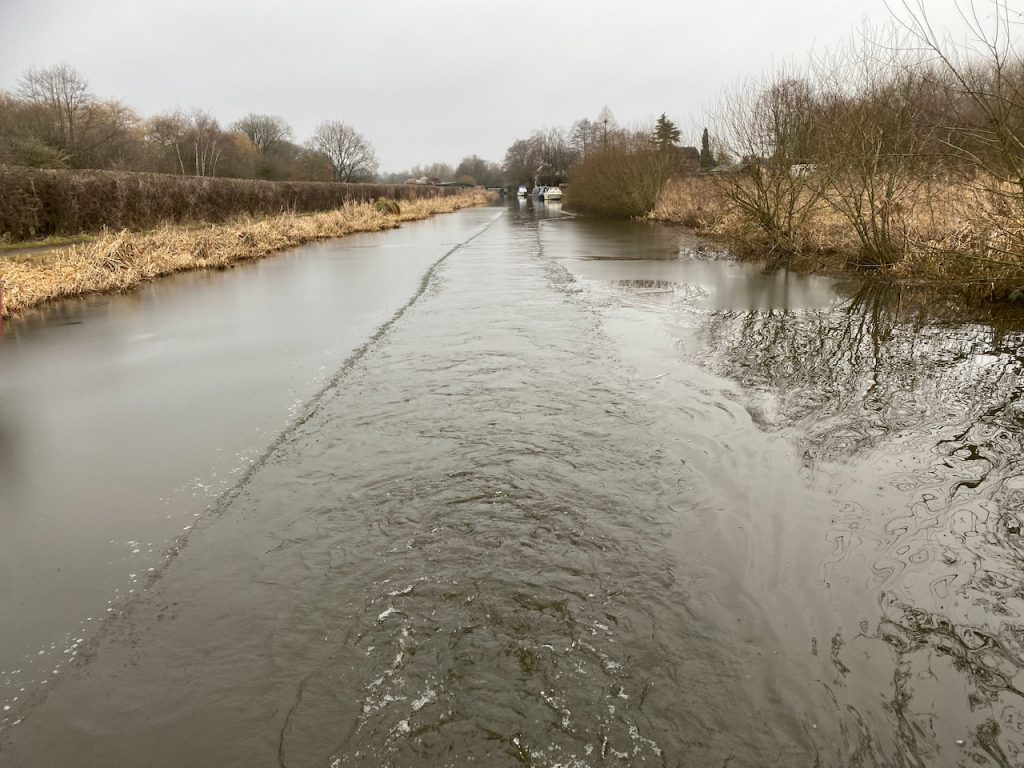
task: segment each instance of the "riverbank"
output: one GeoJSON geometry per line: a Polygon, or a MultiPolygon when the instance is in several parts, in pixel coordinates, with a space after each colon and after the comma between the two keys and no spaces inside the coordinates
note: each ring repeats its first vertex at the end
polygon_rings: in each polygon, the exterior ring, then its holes
{"type": "Polygon", "coordinates": [[[397,227],[402,223],[487,203],[489,197],[483,192],[471,191],[461,195],[425,198],[397,203],[352,203],[324,213],[281,215],[257,219],[245,217],[199,229],[167,226],[144,232],[121,231],[100,236],[93,241],[63,249],[21,254],[0,261],[0,287],[3,297],[3,318],[50,300],[77,296],[89,293],[130,290],[143,281],[182,271],[227,267],[315,241],[339,237],[352,233],[380,231],[397,227]]]}
{"type": "Polygon", "coordinates": [[[126,230],[143,231],[168,224],[183,225],[225,223],[240,216],[268,217],[286,211],[311,214],[330,211],[343,205],[391,198],[400,202],[452,194],[454,190],[426,185],[294,181],[278,181],[119,171],[30,168],[0,164],[0,236],[0,245],[41,238],[80,239],[83,233],[126,230]]]}
{"type": "MultiPolygon", "coordinates": [[[[733,200],[736,181],[696,175],[668,183],[650,218],[683,226],[701,235],[724,241],[739,258],[761,261],[807,273],[865,277],[877,280],[934,289],[938,293],[980,303],[1017,303],[1024,300],[1024,224],[1015,213],[1011,194],[993,194],[991,187],[963,182],[922,182],[907,188],[889,211],[879,204],[873,210],[866,199],[853,217],[850,213],[850,197],[827,190],[798,192],[786,230],[771,237],[765,226],[733,200]],[[884,258],[864,245],[875,233],[886,238],[884,258]]],[[[787,201],[766,199],[765,208],[775,204],[778,216],[787,201]]]]}

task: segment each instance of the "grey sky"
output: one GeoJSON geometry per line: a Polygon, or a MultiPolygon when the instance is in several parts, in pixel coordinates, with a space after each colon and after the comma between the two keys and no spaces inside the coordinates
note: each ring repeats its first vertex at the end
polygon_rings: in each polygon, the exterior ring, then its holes
{"type": "MultiPolygon", "coordinates": [[[[220,2],[207,0],[0,0],[0,88],[11,89],[26,67],[68,62],[88,78],[97,96],[120,99],[146,116],[178,107],[208,109],[225,124],[248,112],[279,114],[291,124],[301,142],[323,118],[345,120],[372,141],[385,172],[436,161],[454,162],[471,153],[500,162],[509,143],[542,126],[567,126],[580,117],[594,117],[606,104],[623,124],[645,122],[664,112],[684,126],[684,141],[695,143],[690,121],[721,89],[790,61],[804,62],[810,49],[822,50],[846,38],[866,19],[879,24],[889,17],[882,0],[667,1],[495,0],[333,0],[220,2]]],[[[939,22],[953,18],[946,0],[928,0],[929,10],[939,22]]]]}

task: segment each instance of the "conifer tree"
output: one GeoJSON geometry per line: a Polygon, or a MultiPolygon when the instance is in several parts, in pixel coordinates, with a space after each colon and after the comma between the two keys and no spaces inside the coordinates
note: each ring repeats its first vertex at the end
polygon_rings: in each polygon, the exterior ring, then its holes
{"type": "Polygon", "coordinates": [[[658,148],[664,150],[676,146],[680,136],[680,130],[663,112],[656,122],[653,138],[654,142],[658,148]]]}
{"type": "Polygon", "coordinates": [[[705,171],[709,170],[715,166],[715,161],[714,156],[710,147],[710,143],[708,129],[705,127],[702,134],[700,157],[700,168],[705,171]]]}

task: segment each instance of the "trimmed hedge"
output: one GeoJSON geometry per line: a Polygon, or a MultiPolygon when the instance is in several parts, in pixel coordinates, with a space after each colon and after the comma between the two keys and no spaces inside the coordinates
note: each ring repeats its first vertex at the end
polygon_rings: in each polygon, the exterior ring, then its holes
{"type": "Polygon", "coordinates": [[[167,223],[218,222],[241,214],[273,215],[285,212],[313,212],[334,209],[346,202],[365,202],[383,198],[398,201],[434,196],[457,194],[458,190],[430,186],[248,180],[126,172],[40,169],[0,165],[0,239],[16,241],[53,235],[69,235],[106,229],[145,229],[167,223]]]}

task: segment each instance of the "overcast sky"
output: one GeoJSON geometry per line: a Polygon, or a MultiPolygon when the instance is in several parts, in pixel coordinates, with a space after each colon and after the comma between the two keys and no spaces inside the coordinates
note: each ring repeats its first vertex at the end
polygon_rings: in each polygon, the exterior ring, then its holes
{"type": "MultiPolygon", "coordinates": [[[[889,17],[883,0],[631,0],[627,2],[568,0],[290,0],[0,0],[0,89],[12,89],[23,70],[66,61],[88,79],[96,96],[119,99],[146,116],[180,107],[209,109],[225,125],[249,112],[283,115],[302,142],[322,119],[339,119],[352,125],[375,146],[383,172],[439,161],[455,164],[469,153],[500,162],[508,145],[542,126],[567,126],[580,117],[595,117],[606,104],[622,124],[648,122],[664,112],[684,127],[684,142],[694,144],[700,139],[689,130],[705,106],[722,90],[788,62],[806,62],[809,51],[827,49],[847,38],[866,20],[879,24],[889,17]]],[[[928,11],[940,22],[953,19],[947,0],[927,0],[928,11]]]]}

